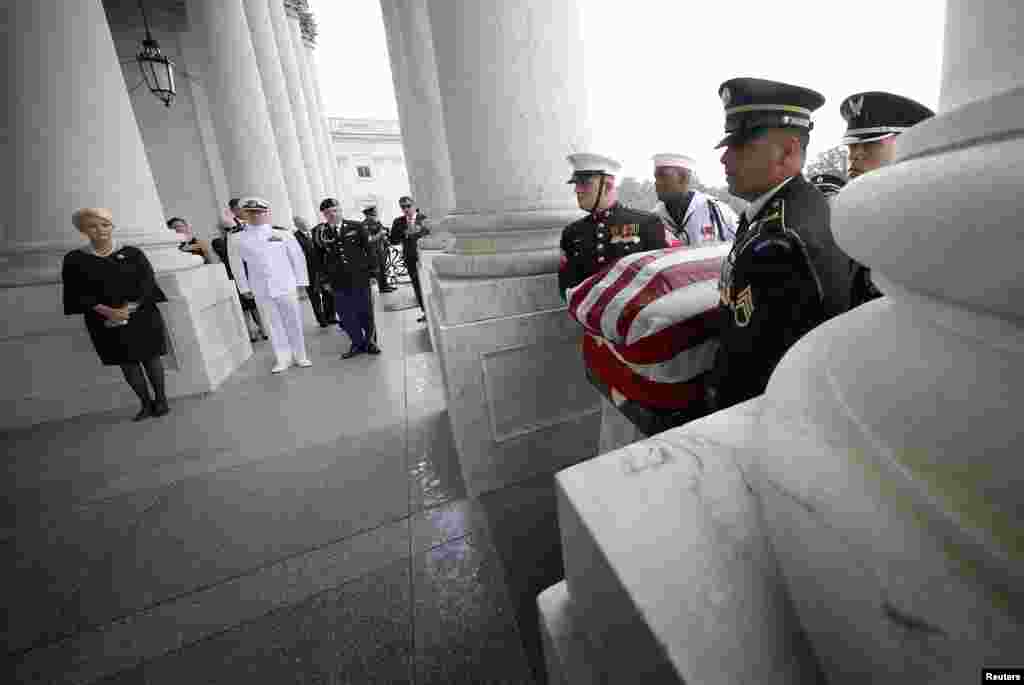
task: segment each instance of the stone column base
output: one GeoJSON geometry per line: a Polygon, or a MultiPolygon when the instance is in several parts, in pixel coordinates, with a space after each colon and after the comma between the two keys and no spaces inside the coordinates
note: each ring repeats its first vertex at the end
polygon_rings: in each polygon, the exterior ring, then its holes
{"type": "Polygon", "coordinates": [[[506,261],[513,266],[551,260],[551,255],[516,260],[513,254],[463,256],[425,253],[420,266],[432,342],[441,362],[451,425],[468,493],[473,496],[544,473],[551,473],[596,454],[599,431],[600,396],[587,381],[580,352],[580,327],[569,318],[557,292],[557,275],[552,271],[525,275],[515,268],[502,272],[506,261]],[[451,265],[471,267],[476,276],[451,275],[451,265]]]}
{"type": "MultiPolygon", "coordinates": [[[[138,401],[118,368],[101,365],[80,316],[62,316],[62,286],[56,283],[0,288],[0,373],[6,380],[0,391],[0,430],[14,429],[85,414],[137,406],[138,401]]],[[[213,391],[253,353],[234,286],[227,278],[223,265],[215,264],[159,274],[157,280],[170,301],[159,305],[169,332],[169,354],[165,359],[167,391],[169,398],[213,391]]]]}
{"type": "Polygon", "coordinates": [[[548,588],[537,596],[537,601],[545,663],[549,685],[591,685],[603,682],[596,665],[596,661],[578,624],[573,615],[572,601],[569,595],[566,582],[562,581],[548,588]]]}
{"type": "Polygon", "coordinates": [[[758,503],[749,488],[737,449],[746,444],[759,415],[758,398],[566,469],[556,476],[559,524],[573,622],[580,628],[600,678],[590,682],[816,684],[822,682],[817,664],[792,605],[760,519],[758,503]]]}

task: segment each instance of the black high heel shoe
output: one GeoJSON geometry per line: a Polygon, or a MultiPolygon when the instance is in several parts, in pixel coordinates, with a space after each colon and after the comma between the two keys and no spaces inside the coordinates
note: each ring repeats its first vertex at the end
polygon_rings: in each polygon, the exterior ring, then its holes
{"type": "Polygon", "coordinates": [[[158,400],[153,402],[151,412],[152,412],[152,416],[157,417],[163,416],[169,413],[169,407],[166,399],[164,400],[158,400]]]}

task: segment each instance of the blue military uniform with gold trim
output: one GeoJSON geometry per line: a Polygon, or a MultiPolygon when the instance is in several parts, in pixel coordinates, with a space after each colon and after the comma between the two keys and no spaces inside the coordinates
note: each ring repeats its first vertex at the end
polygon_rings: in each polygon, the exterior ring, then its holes
{"type": "Polygon", "coordinates": [[[564,258],[559,273],[559,290],[564,300],[566,291],[626,255],[668,247],[664,226],[658,216],[652,213],[638,210],[617,203],[605,211],[592,213],[570,224],[563,229],[560,245],[564,258]]]}
{"type": "Polygon", "coordinates": [[[819,271],[815,266],[807,242],[807,223],[828,217],[826,202],[822,194],[801,176],[796,176],[777,192],[748,225],[741,224],[731,252],[723,264],[719,285],[720,299],[720,346],[708,381],[710,409],[715,410],[733,405],[763,393],[773,370],[790,346],[806,333],[826,319],[825,294],[819,271]]]}

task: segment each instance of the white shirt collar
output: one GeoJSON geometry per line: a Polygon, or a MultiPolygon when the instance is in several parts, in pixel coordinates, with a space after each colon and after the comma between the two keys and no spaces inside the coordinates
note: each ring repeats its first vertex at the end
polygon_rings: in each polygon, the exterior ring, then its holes
{"type": "Polygon", "coordinates": [[[748,223],[751,222],[776,193],[780,190],[796,176],[792,176],[752,201],[742,213],[746,218],[748,223]]]}

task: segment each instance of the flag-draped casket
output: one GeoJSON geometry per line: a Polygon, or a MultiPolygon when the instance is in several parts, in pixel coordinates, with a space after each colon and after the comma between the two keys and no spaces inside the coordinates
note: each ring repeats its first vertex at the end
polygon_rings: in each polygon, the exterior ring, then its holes
{"type": "Polygon", "coordinates": [[[620,259],[567,292],[569,314],[584,327],[583,354],[589,380],[642,431],[649,435],[698,417],[703,411],[704,379],[717,351],[718,280],[722,262],[732,246],[731,242],[693,249],[675,247],[633,254],[620,259]]]}

